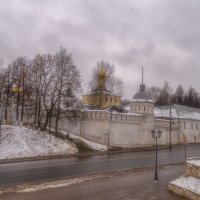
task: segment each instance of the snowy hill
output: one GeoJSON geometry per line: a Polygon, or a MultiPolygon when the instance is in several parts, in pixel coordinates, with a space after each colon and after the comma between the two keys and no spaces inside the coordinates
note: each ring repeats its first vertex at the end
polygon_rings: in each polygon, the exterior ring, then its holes
{"type": "Polygon", "coordinates": [[[74,154],[78,152],[78,150],[70,143],[66,141],[64,141],[52,135],[51,136],[45,132],[41,132],[36,130],[29,129],[24,127],[13,126],[3,125],[2,128],[0,142],[0,159],[14,158],[29,157],[41,156],[56,155],[61,155],[74,154]]]}

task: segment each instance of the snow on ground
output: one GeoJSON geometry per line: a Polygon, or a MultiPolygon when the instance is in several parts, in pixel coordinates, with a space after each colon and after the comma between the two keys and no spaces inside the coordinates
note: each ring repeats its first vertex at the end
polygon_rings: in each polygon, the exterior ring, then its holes
{"type": "Polygon", "coordinates": [[[198,166],[199,168],[200,166],[200,158],[190,158],[192,159],[187,159],[187,163],[198,166]]]}
{"type": "Polygon", "coordinates": [[[80,140],[84,143],[90,148],[94,150],[102,151],[106,151],[108,150],[108,146],[106,145],[95,143],[85,139],[81,137],[74,134],[63,131],[59,131],[61,132],[65,135],[69,134],[69,138],[75,139],[79,139],[80,140]]]}
{"type": "Polygon", "coordinates": [[[23,127],[15,126],[3,125],[2,127],[0,143],[0,159],[16,158],[27,157],[43,156],[56,155],[61,155],[74,154],[78,152],[78,150],[74,147],[69,142],[61,140],[60,138],[56,138],[55,136],[47,134],[46,132],[42,132],[35,130],[30,129],[23,127]]]}
{"type": "Polygon", "coordinates": [[[171,184],[175,185],[180,187],[191,191],[195,193],[200,194],[200,179],[198,179],[194,177],[188,176],[190,177],[181,177],[171,182],[171,184]]]}

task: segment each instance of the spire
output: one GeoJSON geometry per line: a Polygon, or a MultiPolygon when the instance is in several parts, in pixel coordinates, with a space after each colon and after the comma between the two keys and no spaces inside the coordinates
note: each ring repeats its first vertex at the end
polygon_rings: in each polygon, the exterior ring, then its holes
{"type": "Polygon", "coordinates": [[[143,84],[143,66],[142,68],[142,86],[143,84]]]}
{"type": "Polygon", "coordinates": [[[140,92],[145,92],[145,86],[143,82],[144,75],[143,72],[143,66],[142,68],[142,84],[140,86],[140,92]]]}

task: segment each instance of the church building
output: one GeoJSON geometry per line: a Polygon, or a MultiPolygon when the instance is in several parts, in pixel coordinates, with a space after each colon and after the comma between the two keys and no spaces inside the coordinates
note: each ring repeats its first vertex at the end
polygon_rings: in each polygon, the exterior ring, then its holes
{"type": "Polygon", "coordinates": [[[96,109],[105,109],[114,106],[119,106],[121,102],[121,97],[112,93],[111,91],[107,90],[106,85],[106,71],[102,65],[98,72],[98,84],[96,88],[90,93],[86,95],[83,95],[82,99],[82,103],[85,107],[86,106],[96,109]]]}

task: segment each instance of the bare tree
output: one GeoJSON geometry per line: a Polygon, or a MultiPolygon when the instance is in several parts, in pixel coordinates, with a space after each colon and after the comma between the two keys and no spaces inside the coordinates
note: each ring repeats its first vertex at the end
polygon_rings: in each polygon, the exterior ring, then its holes
{"type": "Polygon", "coordinates": [[[13,92],[17,93],[16,94],[16,119],[17,123],[19,120],[19,116],[20,102],[21,104],[21,116],[20,121],[23,121],[24,108],[25,96],[25,84],[26,86],[25,80],[25,76],[26,72],[25,72],[28,66],[28,61],[26,57],[18,57],[17,59],[13,61],[10,65],[11,70],[11,74],[12,84],[16,86],[14,86],[15,90],[13,92]]]}
{"type": "Polygon", "coordinates": [[[122,82],[121,78],[115,76],[115,68],[113,64],[112,66],[109,62],[105,61],[99,61],[96,66],[93,70],[91,78],[90,82],[89,80],[88,88],[90,92],[95,90],[98,86],[98,73],[102,65],[106,72],[106,78],[105,85],[107,90],[110,91],[116,95],[117,95],[121,96],[123,92],[123,80],[122,82]]]}
{"type": "Polygon", "coordinates": [[[42,77],[43,90],[42,91],[42,97],[44,109],[46,113],[45,116],[45,120],[43,128],[45,130],[47,127],[50,117],[51,117],[57,103],[58,99],[58,88],[59,80],[57,76],[57,72],[55,68],[55,63],[54,56],[50,55],[47,55],[47,61],[42,77]]]}
{"type": "Polygon", "coordinates": [[[55,132],[59,131],[58,130],[58,122],[60,118],[60,114],[62,109],[61,105],[61,101],[65,101],[66,93],[67,90],[70,86],[71,92],[78,94],[80,91],[81,86],[80,81],[80,73],[76,66],[74,64],[72,58],[72,54],[68,53],[67,50],[61,47],[59,52],[55,54],[55,65],[57,73],[57,77],[59,80],[59,82],[57,86],[58,88],[58,99],[56,113],[56,121],[55,132]]]}
{"type": "Polygon", "coordinates": [[[156,86],[153,86],[149,88],[146,88],[147,93],[149,93],[152,98],[156,103],[157,101],[161,91],[161,88],[160,88],[156,86]]]}
{"type": "Polygon", "coordinates": [[[47,56],[46,54],[40,55],[42,54],[38,54],[32,59],[31,64],[30,70],[31,76],[29,80],[31,88],[32,86],[33,91],[32,96],[33,94],[34,102],[34,119],[33,124],[38,127],[40,128],[41,124],[41,114],[42,104],[43,86],[44,88],[43,81],[44,77],[43,77],[45,74],[45,70],[47,63],[47,56]]]}
{"type": "Polygon", "coordinates": [[[169,105],[171,102],[171,100],[170,102],[173,90],[170,86],[168,82],[165,82],[163,88],[161,90],[156,102],[156,105],[161,106],[169,105]]]}

